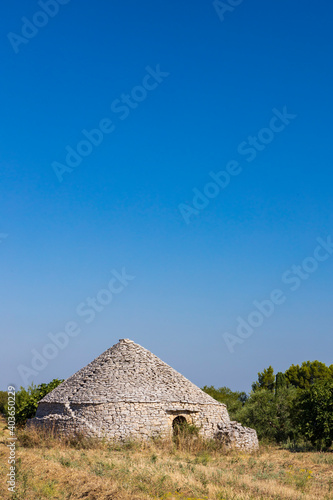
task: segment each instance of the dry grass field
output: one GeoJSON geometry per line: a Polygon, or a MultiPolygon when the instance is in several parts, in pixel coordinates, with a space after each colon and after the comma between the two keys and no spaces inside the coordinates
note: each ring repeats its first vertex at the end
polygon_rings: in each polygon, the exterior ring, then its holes
{"type": "Polygon", "coordinates": [[[210,499],[214,500],[287,499],[294,500],[333,499],[333,453],[294,453],[274,447],[261,447],[260,452],[252,455],[233,452],[225,452],[216,445],[203,443],[198,440],[184,439],[177,446],[173,443],[159,442],[142,445],[135,443],[116,445],[105,442],[99,443],[83,439],[60,441],[53,436],[24,431],[19,432],[16,451],[17,463],[17,486],[15,495],[7,491],[6,481],[8,453],[7,442],[8,433],[3,418],[0,422],[0,498],[21,500],[58,499],[72,499],[143,500],[147,499],[189,500],[210,499]]]}

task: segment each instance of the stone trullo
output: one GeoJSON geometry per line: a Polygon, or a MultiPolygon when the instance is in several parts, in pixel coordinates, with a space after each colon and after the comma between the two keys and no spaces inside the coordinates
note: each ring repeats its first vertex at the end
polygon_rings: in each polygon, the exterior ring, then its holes
{"type": "Polygon", "coordinates": [[[122,339],[116,344],[107,350],[86,366],[67,379],[39,402],[36,416],[28,422],[31,426],[51,426],[61,433],[69,434],[77,432],[84,433],[89,436],[106,437],[112,439],[146,439],[151,436],[171,437],[176,425],[186,421],[197,426],[204,437],[222,439],[226,446],[252,450],[259,448],[256,432],[230,420],[226,405],[219,403],[149,351],[129,339],[122,339]]]}

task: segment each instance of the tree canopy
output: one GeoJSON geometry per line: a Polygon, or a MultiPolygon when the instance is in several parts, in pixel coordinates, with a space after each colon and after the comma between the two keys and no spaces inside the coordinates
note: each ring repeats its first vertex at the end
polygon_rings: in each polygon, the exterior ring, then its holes
{"type": "Polygon", "coordinates": [[[226,387],[216,389],[212,386],[203,388],[206,392],[219,401],[226,404],[231,417],[246,426],[252,427],[257,431],[259,439],[274,441],[278,443],[303,439],[320,449],[331,446],[333,438],[333,365],[327,366],[323,363],[318,361],[306,361],[300,365],[292,365],[284,372],[279,372],[275,375],[272,365],[258,373],[258,379],[252,385],[252,390],[249,396],[242,392],[234,392],[226,387]]]}

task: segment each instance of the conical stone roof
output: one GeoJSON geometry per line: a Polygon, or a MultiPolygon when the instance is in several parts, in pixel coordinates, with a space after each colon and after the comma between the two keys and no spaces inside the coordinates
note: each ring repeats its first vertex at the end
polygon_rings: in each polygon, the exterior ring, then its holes
{"type": "Polygon", "coordinates": [[[121,339],[118,343],[107,350],[86,366],[67,379],[42,399],[40,403],[69,403],[73,404],[88,403],[133,402],[181,402],[193,404],[206,404],[223,406],[153,354],[141,346],[128,339],[121,339]]]}

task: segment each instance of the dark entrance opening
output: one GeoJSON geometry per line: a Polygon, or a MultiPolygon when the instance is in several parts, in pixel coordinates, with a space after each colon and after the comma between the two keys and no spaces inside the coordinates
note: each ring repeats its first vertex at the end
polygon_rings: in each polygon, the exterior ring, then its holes
{"type": "Polygon", "coordinates": [[[175,436],[179,435],[182,429],[184,429],[184,428],[187,423],[187,421],[185,417],[183,416],[177,416],[173,421],[172,425],[173,429],[173,435],[175,436]]]}

